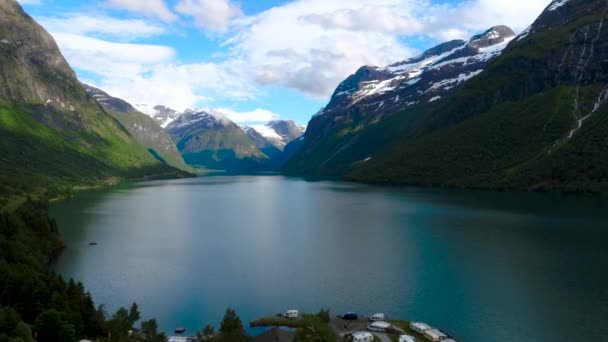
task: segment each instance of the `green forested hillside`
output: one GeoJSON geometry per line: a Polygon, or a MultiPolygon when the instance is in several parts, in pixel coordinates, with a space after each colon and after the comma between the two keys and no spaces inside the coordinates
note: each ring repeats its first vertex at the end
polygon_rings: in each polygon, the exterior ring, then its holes
{"type": "Polygon", "coordinates": [[[374,120],[379,115],[372,109],[353,106],[314,117],[305,136],[306,143],[286,166],[286,172],[313,177],[326,177],[368,182],[499,189],[608,192],[608,127],[606,123],[608,108],[608,3],[600,0],[570,0],[559,6],[549,6],[529,29],[511,41],[498,57],[485,66],[482,72],[457,87],[453,94],[444,93],[441,99],[434,101],[422,101],[374,120]]]}

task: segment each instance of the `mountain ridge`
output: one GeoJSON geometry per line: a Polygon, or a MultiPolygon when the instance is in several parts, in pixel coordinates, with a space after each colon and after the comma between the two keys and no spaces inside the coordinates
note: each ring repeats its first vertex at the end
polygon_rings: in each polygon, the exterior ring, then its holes
{"type": "Polygon", "coordinates": [[[372,142],[362,138],[368,128],[382,122],[397,112],[406,111],[412,112],[410,126],[423,115],[421,107],[435,106],[443,100],[453,95],[457,88],[480,73],[490,61],[496,58],[500,52],[515,36],[512,30],[505,26],[494,26],[483,33],[472,37],[469,41],[455,40],[441,44],[424,52],[420,55],[385,67],[363,66],[343,81],[336,89],[327,106],[314,115],[308,125],[303,142],[297,141],[301,146],[292,158],[287,162],[284,171],[289,174],[304,175],[311,177],[338,177],[357,164],[396,142],[402,133],[399,126],[387,128],[387,134],[377,133],[372,142]]]}

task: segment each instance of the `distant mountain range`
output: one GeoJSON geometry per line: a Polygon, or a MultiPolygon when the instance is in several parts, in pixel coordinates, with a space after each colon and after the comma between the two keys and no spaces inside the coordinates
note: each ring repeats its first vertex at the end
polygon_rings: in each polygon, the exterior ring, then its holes
{"type": "Polygon", "coordinates": [[[237,125],[225,116],[214,111],[187,110],[181,113],[163,106],[154,106],[158,112],[154,117],[156,122],[164,126],[175,142],[186,163],[198,167],[239,171],[271,170],[281,166],[283,162],[283,150],[286,144],[299,137],[303,134],[305,128],[295,125],[292,121],[274,120],[262,126],[253,127],[237,125]]]}
{"type": "Polygon", "coordinates": [[[608,191],[608,107],[605,103],[608,99],[608,2],[601,0],[557,0],[552,2],[532,25],[516,38],[507,27],[495,27],[465,43],[457,41],[443,44],[417,57],[385,68],[363,67],[339,86],[328,105],[310,121],[303,140],[291,143],[303,145],[285,167],[287,173],[315,177],[328,177],[369,182],[502,189],[586,191],[608,191]]]}
{"type": "Polygon", "coordinates": [[[457,40],[441,44],[416,57],[383,67],[363,66],[339,85],[326,106],[313,116],[306,129],[281,119],[256,126],[240,126],[215,111],[188,110],[182,113],[164,106],[131,105],[96,88],[82,86],[59,51],[52,37],[12,0],[0,2],[0,160],[0,184],[4,199],[30,193],[56,193],[75,185],[109,183],[122,179],[186,175],[189,166],[240,171],[283,170],[286,174],[382,183],[525,190],[608,191],[608,107],[608,22],[608,3],[601,0],[554,0],[528,29],[517,36],[506,26],[495,26],[467,41],[457,40]],[[152,120],[141,112],[155,115],[152,120]]]}

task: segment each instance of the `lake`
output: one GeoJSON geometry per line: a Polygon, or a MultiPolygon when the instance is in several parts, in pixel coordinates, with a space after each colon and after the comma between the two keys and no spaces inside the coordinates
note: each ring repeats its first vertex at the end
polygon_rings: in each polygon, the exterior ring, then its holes
{"type": "Polygon", "coordinates": [[[332,315],[352,310],[364,315],[382,311],[390,317],[427,322],[468,342],[509,341],[596,341],[608,339],[608,199],[599,197],[549,194],[509,193],[431,189],[377,187],[352,183],[316,182],[270,175],[266,176],[211,176],[192,179],[139,183],[120,188],[79,193],[75,198],[54,204],[52,210],[68,247],[56,264],[56,272],[83,282],[97,302],[111,311],[137,301],[145,319],[158,318],[161,329],[170,333],[180,325],[192,333],[209,323],[218,326],[226,307],[234,307],[246,326],[253,319],[294,308],[307,312],[316,312],[322,307],[330,307],[332,315]]]}

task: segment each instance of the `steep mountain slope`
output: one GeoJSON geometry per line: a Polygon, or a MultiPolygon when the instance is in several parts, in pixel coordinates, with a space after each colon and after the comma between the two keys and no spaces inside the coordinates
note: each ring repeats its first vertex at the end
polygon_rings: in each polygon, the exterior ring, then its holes
{"type": "Polygon", "coordinates": [[[190,165],[214,169],[249,171],[270,168],[270,158],[260,151],[253,142],[241,128],[228,119],[218,114],[211,114],[204,111],[186,111],[167,126],[166,130],[172,137],[184,159],[190,165]]]}
{"type": "Polygon", "coordinates": [[[396,142],[401,136],[423,113],[449,98],[468,80],[480,74],[489,62],[495,59],[516,35],[506,26],[496,26],[479,35],[472,37],[468,42],[457,40],[448,42],[431,49],[416,57],[383,68],[372,66],[364,66],[340,84],[334,93],[328,105],[313,116],[306,131],[304,142],[297,141],[303,146],[286,165],[285,172],[321,177],[336,177],[341,175],[396,142]],[[389,126],[377,133],[371,131],[385,126],[385,122],[396,112],[401,112],[400,116],[409,118],[404,125],[389,126]]]}
{"type": "Polygon", "coordinates": [[[25,194],[48,192],[55,193],[66,187],[78,184],[92,184],[107,181],[115,177],[140,177],[163,174],[174,174],[176,170],[161,164],[140,144],[134,139],[120,123],[106,113],[84,89],[59,51],[52,37],[28,15],[22,9],[15,0],[2,0],[0,4],[0,137],[0,191],[5,205],[8,198],[16,198],[25,194]]]}
{"type": "Polygon", "coordinates": [[[347,178],[366,181],[492,188],[541,189],[556,189],[572,191],[608,191],[608,79],[608,0],[557,0],[552,2],[531,27],[514,40],[498,59],[489,65],[487,69],[460,89],[455,97],[438,108],[430,111],[387,153],[373,158],[353,171],[347,178]]]}
{"type": "Polygon", "coordinates": [[[121,123],[129,132],[134,137],[147,148],[150,153],[158,160],[171,166],[187,171],[191,170],[186,164],[168,133],[156,123],[154,119],[138,111],[131,105],[125,101],[111,96],[99,89],[88,85],[83,85],[88,93],[111,115],[121,123]]]}
{"type": "Polygon", "coordinates": [[[265,136],[252,127],[242,125],[238,125],[243,131],[255,145],[258,149],[269,157],[271,161],[278,161],[282,159],[282,151],[266,136],[265,136]]]}

